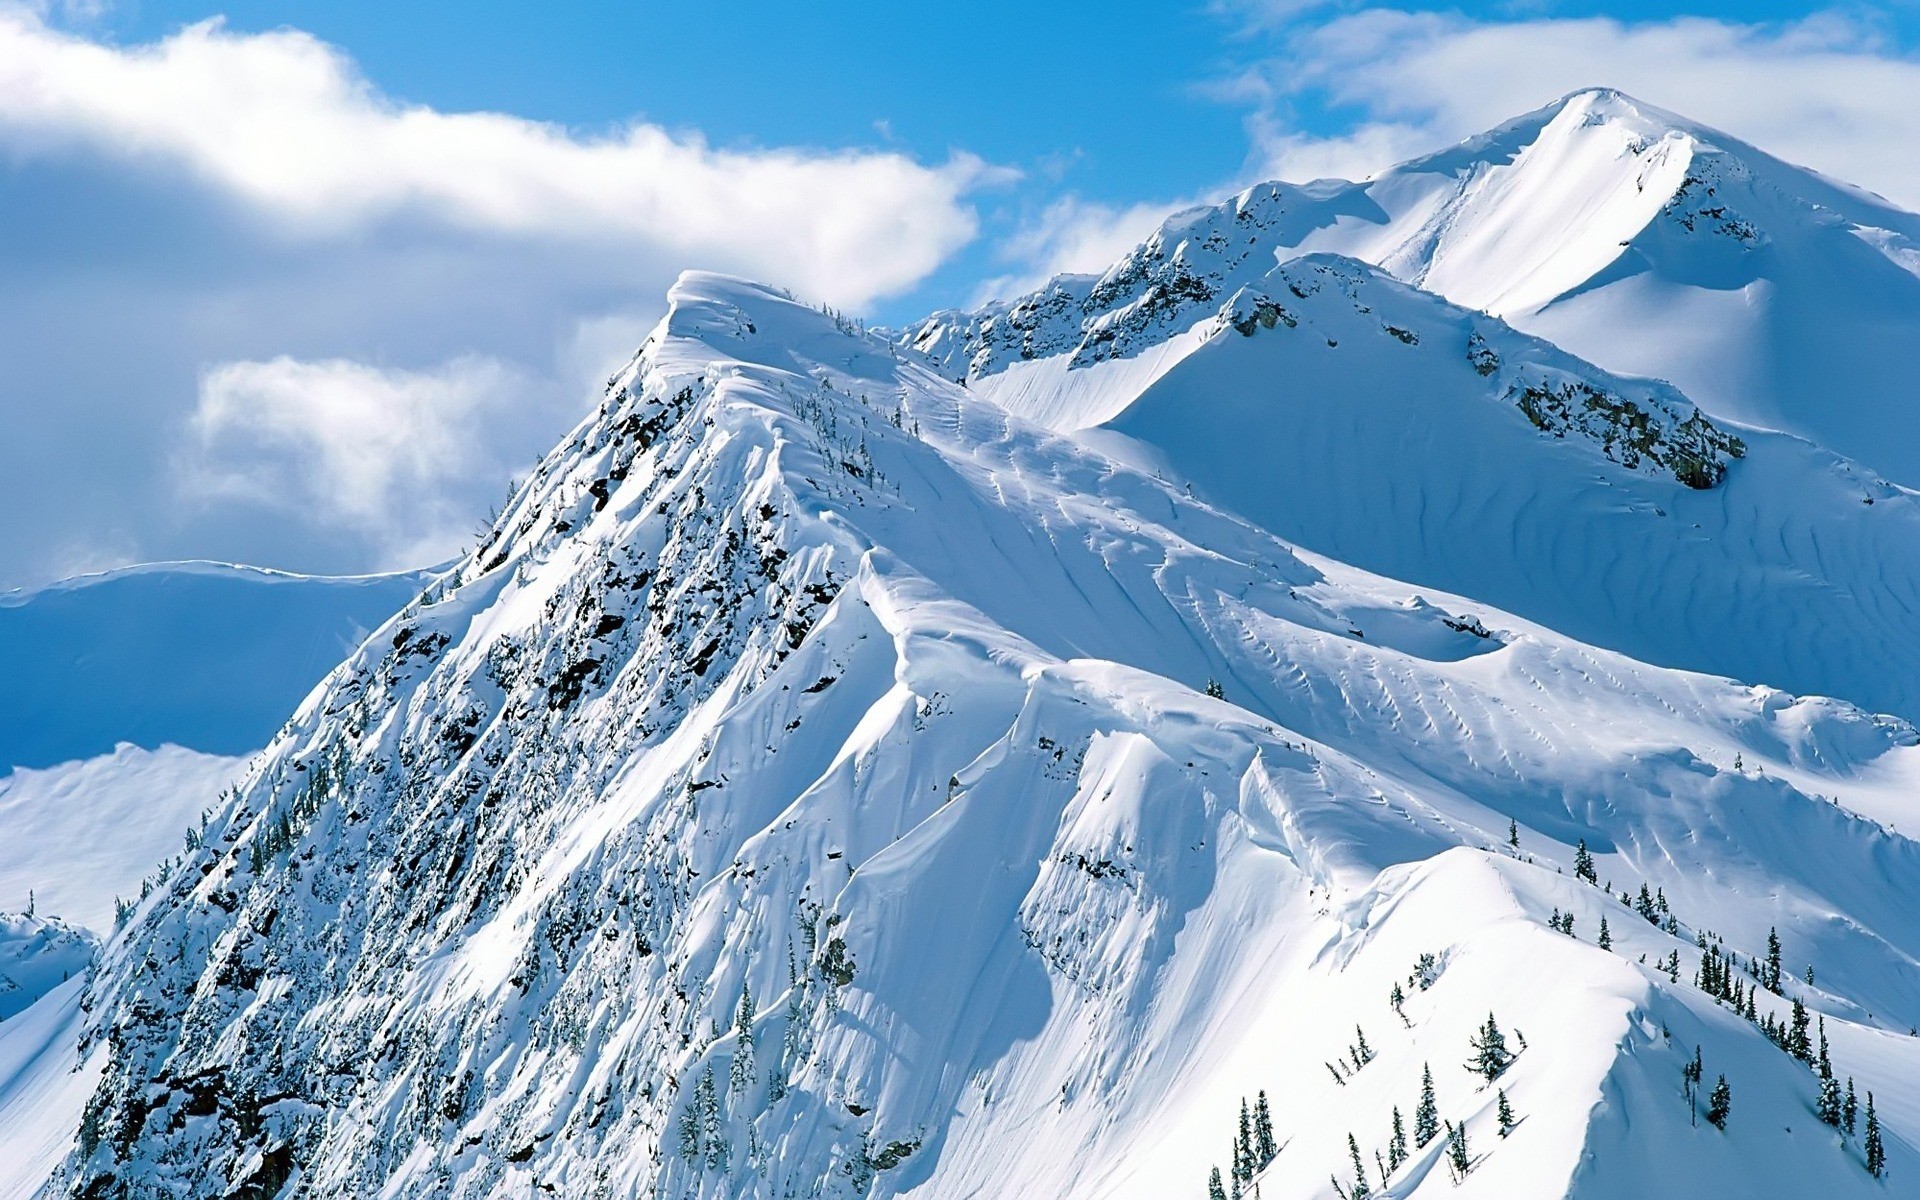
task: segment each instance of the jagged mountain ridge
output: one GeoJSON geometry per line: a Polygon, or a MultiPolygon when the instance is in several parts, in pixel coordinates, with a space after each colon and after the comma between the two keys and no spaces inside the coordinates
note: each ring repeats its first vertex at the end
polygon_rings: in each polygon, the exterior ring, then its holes
{"type": "Polygon", "coordinates": [[[1271,264],[1285,214],[1245,197],[1175,220],[1092,287],[1115,306],[1081,319],[1062,284],[1046,294],[1048,321],[1033,321],[1026,301],[954,324],[939,317],[899,338],[935,355],[943,371],[969,360],[968,387],[1026,417],[1082,438],[1115,429],[1151,447],[1155,464],[1284,537],[1360,567],[1465,594],[1646,661],[1732,676],[1793,691],[1842,696],[1873,709],[1919,718],[1920,514],[1912,491],[1799,438],[1708,416],[1672,386],[1606,373],[1489,315],[1459,308],[1355,259],[1315,253],[1271,264]],[[1539,448],[1541,430],[1567,442],[1558,452],[1539,448]]]}
{"type": "Polygon", "coordinates": [[[1909,485],[1920,483],[1920,420],[1907,389],[1920,322],[1920,218],[1872,196],[1778,160],[1742,141],[1608,89],[1587,89],[1444,151],[1394,167],[1364,182],[1262,183],[1216,206],[1179,213],[1102,275],[1062,276],[1032,294],[967,312],[941,312],[906,330],[903,339],[938,357],[953,377],[993,382],[996,397],[1060,429],[1104,422],[1194,346],[1182,336],[1231,294],[1289,257],[1324,252],[1359,258],[1467,308],[1489,312],[1611,370],[1670,379],[1716,416],[1800,434],[1909,485]],[[1085,404],[1059,408],[1060,372],[1069,367],[1106,379],[1075,381],[1085,404]]]}
{"type": "MultiPolygon", "coordinates": [[[[1561,870],[1585,837],[1609,882],[1655,881],[1687,924],[1751,955],[1778,923],[1796,961],[1820,960],[1822,985],[1787,988],[1826,1015],[1845,1068],[1891,1097],[1920,1057],[1905,1032],[1920,966],[1912,844],[1863,816],[1903,816],[1916,753],[1911,728],[1835,704],[1644,666],[1469,600],[1392,583],[1294,549],[1166,480],[974,399],[921,362],[758,287],[696,275],[597,413],[543,463],[483,546],[345,663],[300,711],[108,956],[93,992],[92,1060],[107,1065],[64,1182],[83,1195],[272,1196],[297,1176],[302,1195],[489,1195],[534,1184],[573,1195],[1198,1195],[1243,1095],[1269,1087],[1288,1143],[1261,1179],[1272,1195],[1317,1195],[1345,1164],[1344,1129],[1383,1146],[1388,1106],[1411,1105],[1422,1061],[1434,1064],[1445,1110],[1485,1147],[1461,1194],[1629,1195],[1639,1138],[1612,1114],[1664,1111],[1704,1177],[1875,1195],[1850,1146],[1767,1133],[1805,1098],[1808,1074],[1699,992],[1633,962],[1632,953],[1696,952],[1561,870]],[[1533,1039],[1506,1083],[1530,1118],[1510,1143],[1492,1135],[1493,1099],[1456,1066],[1490,1003],[1533,1039]],[[1693,1042],[1738,1078],[1753,1124],[1691,1132],[1671,1080],[1693,1042]],[[1547,907],[1616,918],[1620,954],[1545,929],[1547,907]],[[1379,1058],[1337,1084],[1325,1075],[1360,1016],[1379,1058]],[[1423,951],[1439,959],[1400,1027],[1385,997],[1423,951]],[[1500,854],[1510,818],[1523,830],[1521,855],[1500,854]]],[[[1394,1195],[1453,1194],[1434,1143],[1394,1177],[1394,1195]]],[[[1888,1127],[1913,1139],[1920,1105],[1888,1105],[1888,1127]]]]}

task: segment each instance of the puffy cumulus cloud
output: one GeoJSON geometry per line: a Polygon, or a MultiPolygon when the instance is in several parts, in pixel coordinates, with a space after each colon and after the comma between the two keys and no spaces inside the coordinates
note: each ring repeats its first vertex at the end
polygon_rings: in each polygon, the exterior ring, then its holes
{"type": "Polygon", "coordinates": [[[678,270],[691,266],[740,272],[852,309],[913,286],[975,234],[971,189],[1000,181],[1000,172],[962,154],[930,165],[891,151],[713,147],[696,135],[639,124],[591,135],[502,114],[443,112],[391,100],[337,49],[296,30],[250,35],[205,22],[149,44],[111,45],[71,31],[72,5],[0,3],[0,342],[9,352],[0,401],[0,589],[137,558],[221,557],[299,570],[353,572],[439,555],[463,538],[505,485],[590,407],[600,381],[639,342],[678,270]]]}
{"type": "Polygon", "coordinates": [[[1374,9],[1289,27],[1281,54],[1233,80],[1234,88],[1264,98],[1253,123],[1257,171],[1294,179],[1335,172],[1356,177],[1474,133],[1584,86],[1606,85],[1735,135],[1774,154],[1880,193],[1909,208],[1920,208],[1920,159],[1889,149],[1920,144],[1920,62],[1888,45],[1875,24],[1836,14],[1785,23],[1754,24],[1695,18],[1634,22],[1605,18],[1483,21],[1454,14],[1374,9]],[[1287,118],[1292,104],[1302,100],[1349,115],[1348,126],[1329,135],[1304,134],[1287,118]]]}
{"type": "Polygon", "coordinates": [[[470,536],[473,514],[510,471],[529,419],[546,403],[542,388],[496,360],[466,356],[429,371],[382,369],[347,360],[302,361],[283,356],[268,360],[224,363],[205,371],[181,465],[188,489],[203,500],[237,499],[318,517],[361,533],[380,553],[376,566],[398,568],[448,557],[470,536]]]}
{"type": "Polygon", "coordinates": [[[0,9],[0,143],[20,153],[74,148],[175,165],[284,219],[287,228],[314,237],[406,211],[474,230],[618,246],[636,243],[711,264],[749,270],[852,307],[914,283],[975,234],[975,217],[962,195],[995,172],[968,155],[931,168],[897,153],[722,149],[642,123],[603,137],[584,138],[557,127],[495,113],[446,113],[386,100],[337,50],[296,29],[239,36],[208,20],[151,45],[121,49],[55,30],[27,8],[0,9]]]}

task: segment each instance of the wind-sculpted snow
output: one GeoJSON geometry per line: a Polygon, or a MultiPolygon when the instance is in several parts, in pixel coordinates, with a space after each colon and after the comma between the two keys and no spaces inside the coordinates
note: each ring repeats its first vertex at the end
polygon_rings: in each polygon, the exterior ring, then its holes
{"type": "Polygon", "coordinates": [[[1649,661],[1852,700],[1874,710],[1920,718],[1920,509],[1912,492],[1794,437],[1713,421],[1668,384],[1613,376],[1488,316],[1466,312],[1351,259],[1319,254],[1286,262],[1233,292],[1209,318],[1167,344],[1150,385],[1103,367],[1064,369],[1060,358],[973,382],[973,390],[1068,433],[1099,425],[1093,441],[1185,479],[1203,495],[1294,541],[1354,565],[1476,597],[1575,636],[1649,661]],[[1114,429],[1145,446],[1102,441],[1114,429]]]}
{"type": "Polygon", "coordinates": [[[902,333],[901,341],[935,356],[950,377],[993,382],[994,395],[1054,426],[1104,422],[1197,344],[1185,335],[1238,289],[1261,279],[1276,263],[1317,252],[1358,258],[1464,307],[1493,314],[1611,370],[1670,379],[1713,415],[1806,436],[1904,484],[1920,486],[1920,420],[1908,386],[1920,365],[1920,216],[1773,158],[1752,146],[1610,90],[1590,88],[1444,151],[1394,167],[1365,182],[1264,183],[1211,207],[1181,213],[1101,275],[1061,276],[1032,294],[970,312],[940,312],[902,333]],[[1067,372],[1083,404],[1059,409],[1067,372]]]}
{"type": "MultiPolygon", "coordinates": [[[[1393,1106],[1410,1114],[1429,1063],[1442,1115],[1470,1130],[1475,1159],[1460,1196],[1616,1195],[1637,1147],[1615,1114],[1624,1103],[1720,1187],[1787,1181],[1811,1195],[1879,1194],[1850,1144],[1811,1121],[1773,1121],[1813,1094],[1811,1073],[1654,961],[1676,951],[1688,978],[1710,945],[1758,955],[1778,925],[1790,964],[1819,963],[1819,984],[1780,986],[1824,1016],[1840,1068],[1879,1095],[1895,1173],[1919,1170],[1920,1106],[1897,1099],[1920,1064],[1919,850],[1879,822],[1907,819],[1919,757],[1910,728],[1840,705],[1647,666],[1460,597],[1394,583],[1305,553],[1161,478],[975,399],[924,360],[752,285],[693,275],[597,412],[541,465],[480,547],[333,672],[103,955],[86,1047],[105,1070],[55,1188],[86,1197],[893,1196],[1198,1197],[1227,1152],[1240,1097],[1266,1089],[1282,1145],[1259,1177],[1265,1196],[1321,1196],[1350,1171],[1346,1134],[1384,1150],[1393,1106]],[[1527,1041],[1501,1082],[1525,1118],[1499,1138],[1494,1091],[1460,1066],[1490,1006],[1527,1041]],[[1679,1080],[1696,1042],[1743,1097],[1728,1132],[1690,1123],[1679,1080]],[[1611,887],[1658,887],[1674,918],[1663,928],[1567,870],[1583,839],[1611,887]],[[1576,913],[1577,937],[1547,929],[1549,909],[1576,913]],[[1591,944],[1604,914],[1618,930],[1613,954],[1591,944]],[[1373,1054],[1348,1060],[1358,1021],[1373,1054]]],[[[1436,1141],[1391,1172],[1392,1195],[1456,1195],[1436,1141]]],[[[1609,464],[1598,443],[1540,434],[1510,402],[1499,411],[1551,451],[1609,464]]],[[[1684,491],[1658,461],[1608,469],[1684,491]]],[[[1305,323],[1230,340],[1250,348],[1308,332],[1305,323]]]]}
{"type": "Polygon", "coordinates": [[[1801,692],[1842,696],[1875,710],[1920,717],[1920,508],[1913,493],[1793,437],[1711,423],[1670,387],[1609,376],[1486,317],[1463,312],[1350,261],[1312,257],[1278,268],[1266,287],[1285,303],[1290,321],[1245,337],[1217,334],[1109,423],[1152,447],[1159,462],[1212,499],[1299,543],[1371,570],[1464,593],[1646,661],[1700,669],[1801,692]],[[1327,285],[1303,299],[1303,280],[1327,285]]]}

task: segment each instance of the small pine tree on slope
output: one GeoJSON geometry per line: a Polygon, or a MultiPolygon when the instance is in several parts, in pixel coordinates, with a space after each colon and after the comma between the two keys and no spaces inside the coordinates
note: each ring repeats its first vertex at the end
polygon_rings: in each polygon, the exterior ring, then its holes
{"type": "Polygon", "coordinates": [[[1725,1130],[1730,1113],[1731,1101],[1731,1090],[1724,1074],[1719,1076],[1709,1099],[1706,1119],[1718,1129],[1725,1130]]]}
{"type": "Polygon", "coordinates": [[[1864,1150],[1866,1170],[1876,1178],[1882,1178],[1885,1172],[1885,1152],[1874,1102],[1873,1093],[1869,1091],[1867,1095],[1864,1150]]]}
{"type": "Polygon", "coordinates": [[[1272,1124],[1269,1102],[1265,1090],[1260,1090],[1254,1112],[1254,1147],[1257,1167],[1262,1169],[1271,1163],[1277,1154],[1277,1146],[1272,1124]]]}
{"type": "Polygon", "coordinates": [[[1423,1078],[1421,1094],[1414,1118],[1414,1139],[1417,1147],[1425,1147],[1439,1134],[1439,1119],[1430,1064],[1423,1068],[1423,1078]]]}
{"type": "Polygon", "coordinates": [[[1469,1039],[1475,1055],[1466,1067],[1490,1083],[1499,1076],[1512,1062],[1515,1056],[1507,1047],[1504,1035],[1498,1026],[1494,1016],[1490,1013],[1487,1022],[1469,1039]]]}

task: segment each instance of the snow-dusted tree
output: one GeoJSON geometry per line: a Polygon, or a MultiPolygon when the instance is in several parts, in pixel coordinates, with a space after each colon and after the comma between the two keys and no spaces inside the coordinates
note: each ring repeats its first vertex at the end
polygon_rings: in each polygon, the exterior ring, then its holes
{"type": "Polygon", "coordinates": [[[1885,1170],[1885,1153],[1874,1101],[1873,1093],[1869,1091],[1867,1095],[1864,1145],[1865,1165],[1868,1172],[1876,1178],[1883,1177],[1885,1170]]]}
{"type": "Polygon", "coordinates": [[[729,1073],[730,1092],[737,1094],[751,1089],[755,1078],[755,1051],[753,1027],[755,1008],[750,986],[744,985],[736,1010],[734,1028],[736,1043],[729,1073]]]}
{"type": "Polygon", "coordinates": [[[1845,1132],[1849,1137],[1856,1133],[1858,1107],[1853,1077],[1848,1077],[1842,1111],[1843,1124],[1845,1132]]]}
{"type": "Polygon", "coordinates": [[[701,1133],[708,1169],[724,1171],[728,1164],[729,1146],[721,1122],[717,1092],[712,1067],[710,1063],[703,1072],[696,1086],[695,1105],[699,1111],[701,1133]]]}
{"type": "Polygon", "coordinates": [[[1507,1047],[1505,1036],[1498,1026],[1494,1016],[1491,1012],[1487,1022],[1469,1038],[1474,1054],[1466,1067],[1490,1082],[1499,1076],[1511,1063],[1515,1056],[1507,1047]]]}
{"type": "Polygon", "coordinates": [[[705,1155],[701,1130],[701,1117],[698,1101],[698,1091],[696,1087],[694,1098],[682,1108],[679,1123],[679,1147],[681,1157],[691,1164],[699,1162],[705,1155]]]}
{"type": "Polygon", "coordinates": [[[1447,1125],[1448,1141],[1447,1158],[1456,1183],[1467,1175],[1471,1168],[1471,1158],[1464,1123],[1456,1126],[1450,1122],[1447,1125]]]}
{"type": "Polygon", "coordinates": [[[1508,841],[1509,846],[1517,850],[1520,845],[1519,835],[1516,820],[1510,818],[1508,841]]]}
{"type": "Polygon", "coordinates": [[[1235,1176],[1243,1182],[1251,1180],[1257,1169],[1254,1143],[1253,1122],[1248,1103],[1243,1096],[1241,1103],[1234,1148],[1235,1176]]]}
{"type": "Polygon", "coordinates": [[[1785,1047],[1788,1053],[1801,1061],[1811,1063],[1813,1059],[1813,1048],[1809,1036],[1810,1017],[1803,1003],[1797,996],[1793,1001],[1789,1028],[1785,1047]]]}
{"type": "Polygon", "coordinates": [[[1439,1134],[1439,1121],[1436,1098],[1430,1064],[1425,1064],[1423,1068],[1422,1088],[1414,1119],[1414,1139],[1417,1147],[1425,1147],[1439,1134]]]}
{"type": "Polygon", "coordinates": [[[1730,1113],[1731,1099],[1731,1088],[1723,1074],[1717,1077],[1717,1082],[1709,1097],[1706,1119],[1717,1128],[1724,1130],[1730,1113]]]}
{"type": "Polygon", "coordinates": [[[1208,1186],[1208,1200],[1228,1200],[1219,1168],[1216,1166],[1212,1168],[1208,1186]]]}
{"type": "Polygon", "coordinates": [[[1376,1055],[1366,1041],[1363,1029],[1356,1023],[1356,1031],[1357,1043],[1349,1050],[1356,1071],[1371,1062],[1376,1055]]]}
{"type": "Polygon", "coordinates": [[[1600,924],[1597,945],[1604,950],[1612,950],[1612,940],[1608,921],[1604,913],[1600,920],[1600,924]]]}
{"type": "Polygon", "coordinates": [[[1517,1125],[1517,1119],[1507,1095],[1503,1088],[1497,1092],[1497,1117],[1500,1137],[1505,1138],[1512,1132],[1517,1125]]]}
{"type": "Polygon", "coordinates": [[[1768,938],[1767,960],[1761,977],[1762,985],[1775,994],[1780,994],[1782,973],[1781,946],[1776,927],[1770,927],[1768,938]]]}
{"type": "Polygon", "coordinates": [[[1396,1104],[1392,1110],[1390,1138],[1387,1153],[1388,1170],[1389,1174],[1396,1170],[1405,1162],[1409,1155],[1407,1137],[1401,1113],[1396,1104]]]}
{"type": "Polygon", "coordinates": [[[1258,1094],[1254,1112],[1254,1145],[1257,1167],[1263,1168],[1270,1164],[1277,1155],[1277,1145],[1273,1129],[1268,1098],[1262,1089],[1258,1094]]]}
{"type": "Polygon", "coordinates": [[[1354,1181],[1348,1193],[1350,1200],[1364,1200],[1371,1195],[1371,1190],[1367,1177],[1363,1160],[1355,1136],[1350,1132],[1348,1137],[1350,1156],[1355,1176],[1354,1181]]]}
{"type": "Polygon", "coordinates": [[[1844,1116],[1844,1104],[1837,1079],[1832,1074],[1828,1074],[1821,1079],[1816,1104],[1816,1115],[1824,1123],[1837,1128],[1843,1126],[1844,1116]]]}
{"type": "Polygon", "coordinates": [[[1598,884],[1597,873],[1594,861],[1583,837],[1577,844],[1574,859],[1574,870],[1577,877],[1594,884],[1598,884]]]}

